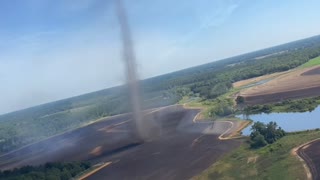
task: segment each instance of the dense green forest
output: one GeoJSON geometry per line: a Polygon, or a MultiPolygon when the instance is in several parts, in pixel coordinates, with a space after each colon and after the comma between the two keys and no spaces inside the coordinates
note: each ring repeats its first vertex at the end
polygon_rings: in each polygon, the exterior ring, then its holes
{"type": "Polygon", "coordinates": [[[37,166],[27,166],[16,169],[3,171],[2,173],[0,170],[0,180],[69,180],[77,175],[82,172],[90,168],[91,165],[87,163],[83,162],[79,163],[80,162],[74,162],[72,163],[47,163],[43,165],[37,166]]]}
{"type": "MultiPolygon", "coordinates": [[[[183,96],[200,97],[204,99],[213,99],[229,91],[233,82],[266,74],[283,71],[296,67],[306,62],[311,59],[320,55],[320,36],[316,36],[310,38],[238,56],[218,61],[160,76],[140,81],[142,93],[142,107],[147,108],[158,107],[177,103],[183,96]]],[[[93,120],[108,116],[126,112],[130,110],[127,99],[127,91],[125,86],[119,86],[83,95],[11,113],[0,116],[0,154],[64,131],[78,127],[93,120]]],[[[222,116],[231,112],[226,105],[218,109],[212,108],[212,116],[222,116]]],[[[222,102],[227,105],[230,102],[222,102]]]]}

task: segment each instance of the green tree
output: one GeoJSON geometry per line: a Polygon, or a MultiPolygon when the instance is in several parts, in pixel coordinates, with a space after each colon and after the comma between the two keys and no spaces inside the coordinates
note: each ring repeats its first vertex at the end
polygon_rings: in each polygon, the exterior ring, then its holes
{"type": "Polygon", "coordinates": [[[266,133],[265,134],[266,129],[266,125],[263,123],[259,121],[257,122],[256,122],[252,125],[251,130],[252,131],[250,135],[251,139],[252,139],[259,134],[263,135],[263,137],[266,133]]]}
{"type": "Polygon", "coordinates": [[[69,180],[72,176],[70,172],[65,168],[64,167],[63,171],[62,171],[60,176],[61,180],[69,180]]]}
{"type": "Polygon", "coordinates": [[[257,148],[262,147],[268,144],[265,139],[264,136],[259,133],[257,133],[255,137],[252,139],[251,148],[257,148]]]}
{"type": "Polygon", "coordinates": [[[273,143],[282,137],[285,136],[285,131],[280,127],[275,123],[277,122],[272,122],[272,121],[267,124],[260,122],[259,121],[254,123],[251,129],[252,131],[250,135],[251,143],[251,147],[256,148],[264,146],[267,144],[271,144],[273,143]],[[263,140],[267,143],[264,143],[261,139],[262,136],[263,138],[263,140]]]}
{"type": "Polygon", "coordinates": [[[245,101],[244,97],[242,96],[237,96],[236,100],[237,104],[243,104],[245,101]]]}

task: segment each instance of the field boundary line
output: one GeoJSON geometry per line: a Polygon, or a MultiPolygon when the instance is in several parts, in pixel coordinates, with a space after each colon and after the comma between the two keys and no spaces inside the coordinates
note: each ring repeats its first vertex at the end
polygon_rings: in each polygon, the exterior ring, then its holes
{"type": "Polygon", "coordinates": [[[227,138],[222,137],[226,134],[233,128],[234,124],[232,121],[220,121],[218,122],[223,122],[231,124],[231,127],[229,128],[217,138],[220,140],[227,140],[231,138],[227,137],[227,138]]]}
{"type": "Polygon", "coordinates": [[[298,146],[299,147],[296,147],[291,150],[291,154],[295,156],[301,161],[306,173],[307,177],[308,180],[312,180],[313,178],[312,179],[312,174],[310,168],[304,158],[299,155],[298,151],[302,148],[308,145],[309,145],[314,142],[320,140],[320,138],[318,138],[313,140],[312,140],[308,142],[298,146]]]}
{"type": "Polygon", "coordinates": [[[109,162],[105,163],[101,166],[89,172],[78,178],[78,180],[83,180],[94,174],[99,171],[105,167],[110,165],[111,163],[112,165],[112,162],[109,162]]]}

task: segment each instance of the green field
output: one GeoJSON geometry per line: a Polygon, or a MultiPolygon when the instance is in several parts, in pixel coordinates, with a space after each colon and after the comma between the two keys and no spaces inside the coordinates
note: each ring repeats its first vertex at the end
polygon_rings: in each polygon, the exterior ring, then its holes
{"type": "Polygon", "coordinates": [[[306,63],[301,66],[302,68],[306,68],[315,66],[320,65],[320,56],[318,57],[317,57],[313,59],[310,60],[306,63]]]}
{"type": "Polygon", "coordinates": [[[231,117],[235,116],[235,111],[234,107],[235,103],[231,97],[230,97],[233,92],[235,92],[233,88],[230,91],[214,99],[199,99],[189,100],[192,98],[188,97],[185,97],[178,103],[186,106],[184,107],[197,108],[203,109],[202,110],[200,118],[204,119],[208,119],[215,120],[222,119],[226,117],[230,118],[231,117]]]}
{"type": "Polygon", "coordinates": [[[291,150],[296,147],[309,141],[320,137],[320,131],[314,130],[316,131],[306,131],[288,135],[282,138],[273,144],[264,147],[257,150],[250,149],[248,143],[244,142],[242,146],[224,157],[201,174],[193,178],[196,180],[205,180],[209,179],[222,180],[242,179],[246,180],[255,179],[289,180],[296,179],[307,179],[301,162],[296,157],[291,154],[291,150]]]}

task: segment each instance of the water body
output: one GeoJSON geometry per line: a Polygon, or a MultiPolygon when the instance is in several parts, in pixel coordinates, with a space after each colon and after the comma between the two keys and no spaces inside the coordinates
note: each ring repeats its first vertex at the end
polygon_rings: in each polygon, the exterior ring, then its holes
{"type": "MultiPolygon", "coordinates": [[[[264,123],[268,123],[272,121],[276,122],[281,128],[288,132],[300,131],[304,130],[320,128],[320,106],[318,106],[315,110],[311,112],[297,113],[275,113],[265,114],[265,113],[254,115],[250,115],[249,118],[255,122],[259,121],[264,123]]],[[[249,135],[250,133],[251,126],[249,126],[242,131],[244,136],[245,135],[249,135]]],[[[238,118],[243,118],[243,116],[239,114],[238,118]]]]}

